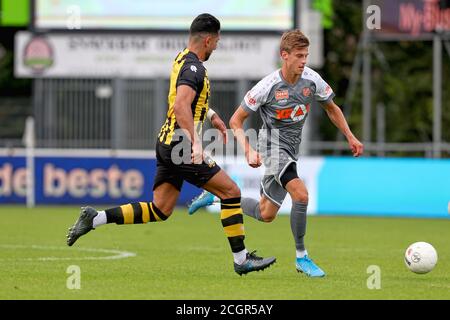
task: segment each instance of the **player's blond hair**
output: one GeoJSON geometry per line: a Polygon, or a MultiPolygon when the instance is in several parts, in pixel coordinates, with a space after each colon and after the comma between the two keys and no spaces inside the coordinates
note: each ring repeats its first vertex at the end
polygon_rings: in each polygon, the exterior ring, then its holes
{"type": "Polygon", "coordinates": [[[285,51],[289,53],[294,49],[300,49],[308,47],[310,43],[308,38],[298,29],[288,31],[283,34],[281,38],[280,48],[280,52],[285,51]]]}

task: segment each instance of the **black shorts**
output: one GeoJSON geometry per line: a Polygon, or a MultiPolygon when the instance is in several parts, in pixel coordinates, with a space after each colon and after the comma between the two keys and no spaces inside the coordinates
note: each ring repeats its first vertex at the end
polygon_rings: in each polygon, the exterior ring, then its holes
{"type": "Polygon", "coordinates": [[[166,182],[172,184],[176,189],[180,191],[184,180],[200,188],[205,184],[217,173],[222,169],[210,158],[205,160],[200,164],[192,164],[185,163],[177,164],[173,163],[171,156],[173,147],[168,145],[163,144],[157,141],[156,146],[157,170],[154,181],[153,190],[155,190],[161,184],[166,182]]]}

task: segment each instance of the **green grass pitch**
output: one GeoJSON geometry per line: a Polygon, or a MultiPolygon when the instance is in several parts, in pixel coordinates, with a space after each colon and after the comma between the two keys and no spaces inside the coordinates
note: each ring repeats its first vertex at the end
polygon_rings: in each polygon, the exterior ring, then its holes
{"type": "Polygon", "coordinates": [[[64,243],[67,230],[78,217],[79,207],[40,207],[32,209],[16,206],[1,206],[0,211],[0,299],[253,299],[298,300],[311,299],[450,299],[450,220],[309,216],[306,243],[310,255],[327,273],[326,278],[312,279],[296,272],[294,265],[294,247],[288,216],[280,215],[273,223],[265,224],[245,216],[246,245],[249,250],[257,249],[260,255],[277,257],[276,264],[262,272],[255,272],[241,277],[234,273],[232,258],[218,215],[201,211],[190,217],[183,208],[177,210],[168,221],[143,225],[108,225],[100,227],[81,238],[70,248],[64,243]],[[404,266],[403,255],[408,245],[417,241],[431,242],[438,252],[439,260],[434,270],[426,275],[413,274],[404,266]],[[366,272],[371,264],[380,267],[380,289],[368,289],[367,284],[373,274],[366,272]],[[80,289],[67,289],[68,278],[74,275],[67,271],[71,265],[78,266],[80,271],[80,289]],[[106,257],[117,256],[122,251],[136,255],[119,259],[102,259],[106,257]],[[104,250],[117,250],[112,253],[104,250]]]}

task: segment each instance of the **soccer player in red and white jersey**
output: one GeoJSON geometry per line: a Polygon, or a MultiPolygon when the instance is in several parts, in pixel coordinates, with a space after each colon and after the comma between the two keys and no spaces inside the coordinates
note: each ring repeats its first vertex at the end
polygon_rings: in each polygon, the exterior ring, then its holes
{"type": "MultiPolygon", "coordinates": [[[[304,243],[308,200],[308,191],[303,181],[298,177],[296,164],[299,157],[302,130],[311,106],[314,99],[321,104],[330,119],[345,136],[353,155],[358,158],[363,152],[363,144],[353,135],[341,110],[333,101],[334,94],[332,89],[320,76],[317,72],[306,66],[308,54],[309,40],[300,30],[292,30],[283,34],[280,45],[280,53],[282,61],[282,67],[262,79],[248,92],[230,120],[230,125],[237,140],[244,150],[248,165],[254,168],[265,165],[265,175],[261,182],[261,198],[257,200],[249,198],[241,198],[242,209],[245,214],[264,222],[270,222],[274,220],[287,193],[292,197],[292,207],[290,216],[291,228],[294,237],[296,249],[296,269],[311,277],[323,277],[326,273],[310,259],[304,243]],[[246,137],[243,129],[245,120],[252,114],[258,111],[264,123],[258,135],[258,150],[254,150],[246,137]]],[[[198,208],[212,204],[215,198],[205,191],[190,204],[189,213],[195,212],[198,208]]]]}

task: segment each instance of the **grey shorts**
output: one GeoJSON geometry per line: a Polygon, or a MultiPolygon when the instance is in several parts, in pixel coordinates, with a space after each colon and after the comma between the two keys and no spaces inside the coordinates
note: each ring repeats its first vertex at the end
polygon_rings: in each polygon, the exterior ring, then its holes
{"type": "Polygon", "coordinates": [[[260,185],[260,192],[261,196],[263,195],[267,198],[274,204],[280,208],[286,196],[287,192],[282,185],[280,180],[282,176],[288,167],[292,163],[296,163],[296,161],[285,152],[281,151],[280,156],[277,160],[270,163],[270,159],[266,159],[269,161],[264,161],[266,166],[266,171],[260,185]]]}

